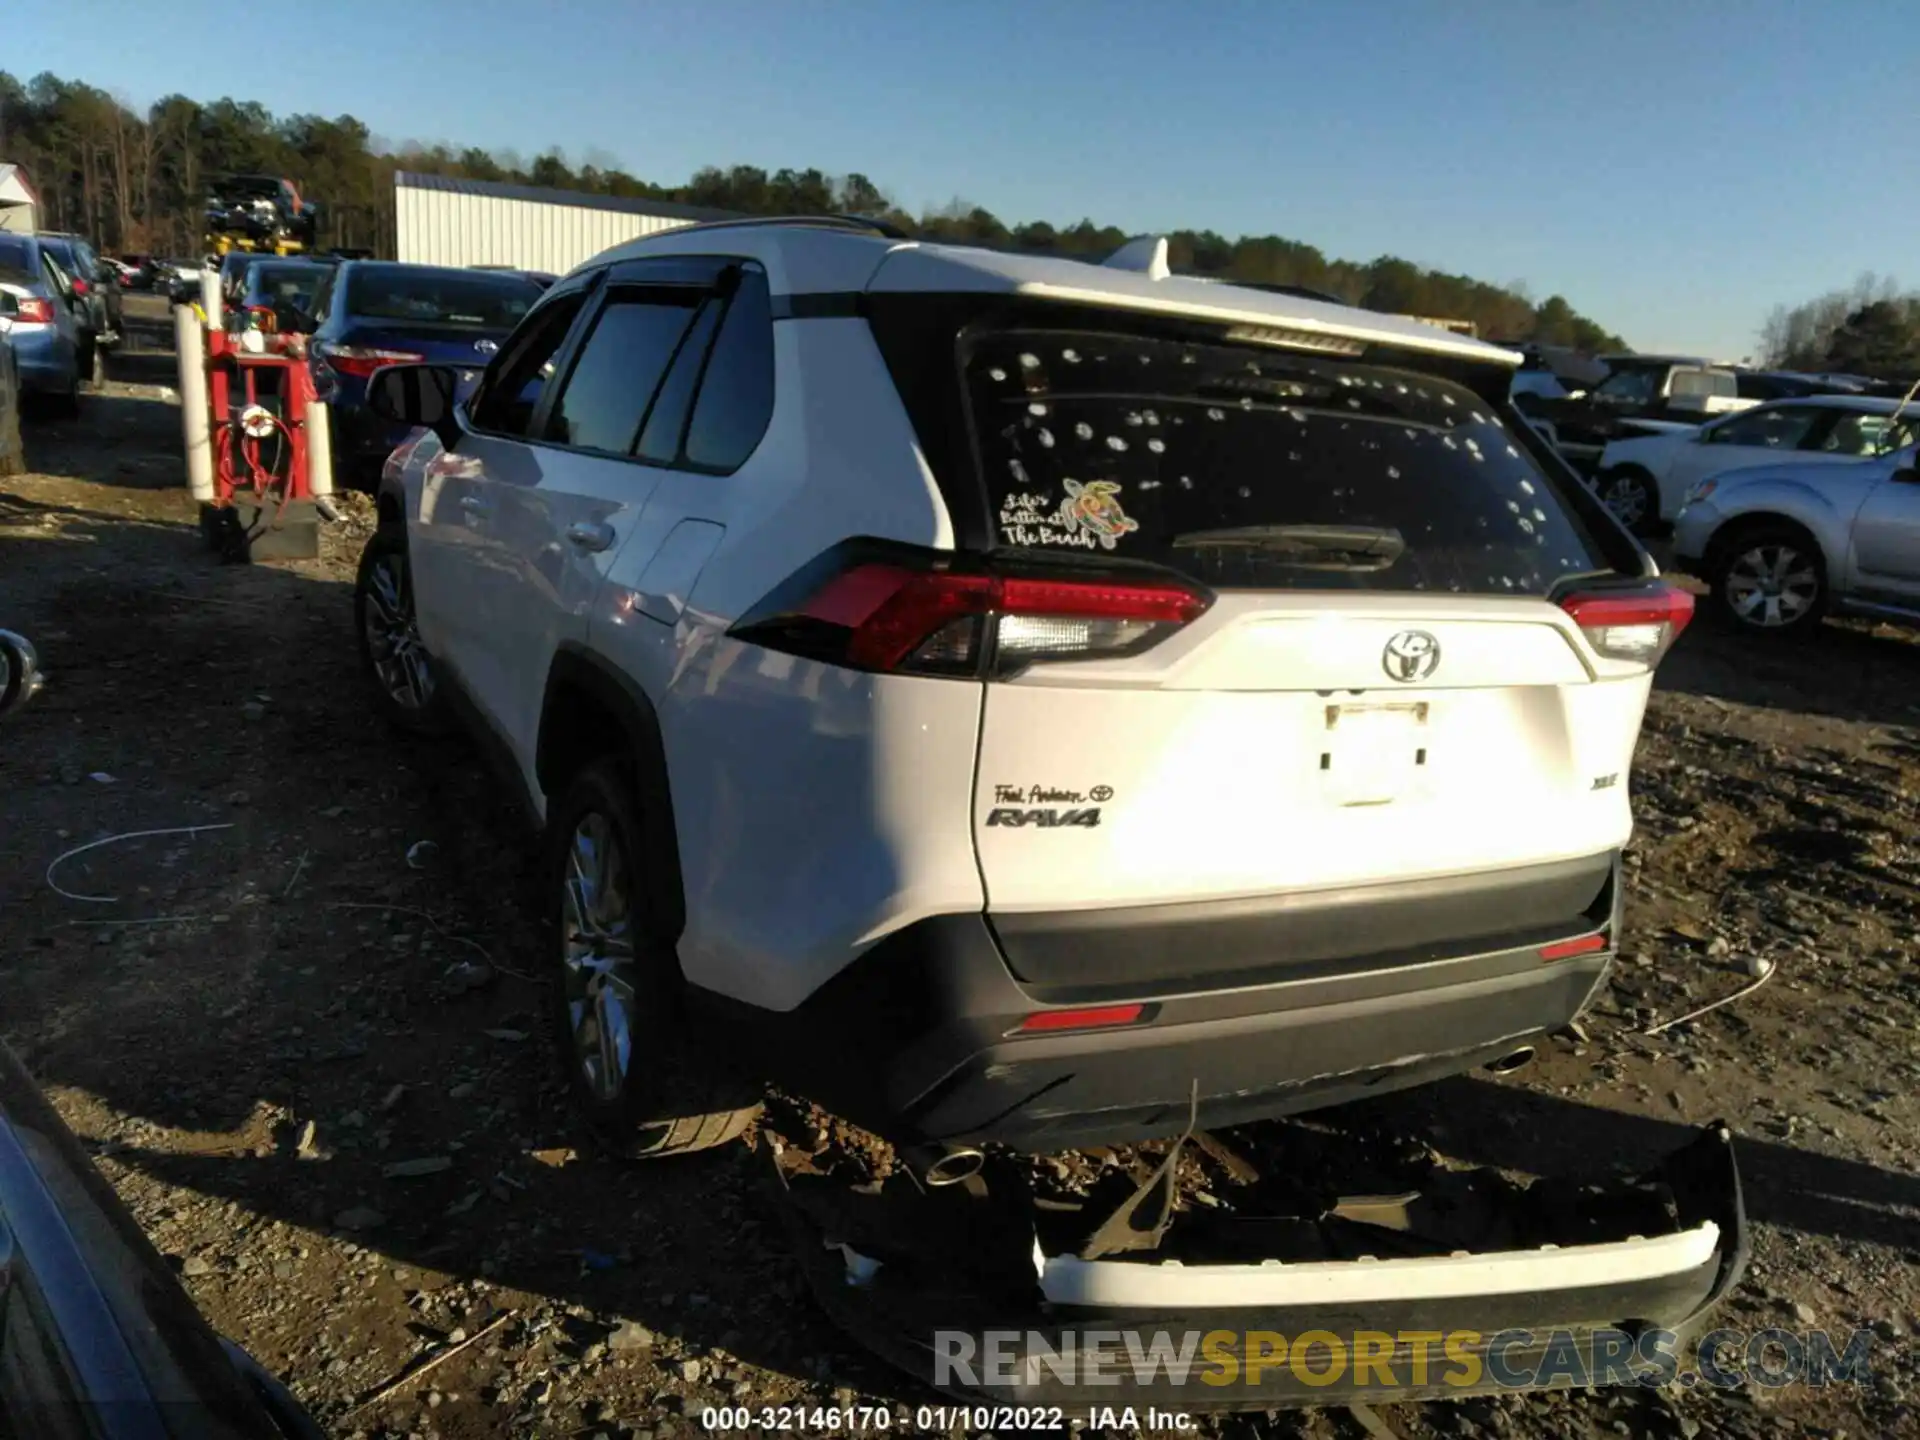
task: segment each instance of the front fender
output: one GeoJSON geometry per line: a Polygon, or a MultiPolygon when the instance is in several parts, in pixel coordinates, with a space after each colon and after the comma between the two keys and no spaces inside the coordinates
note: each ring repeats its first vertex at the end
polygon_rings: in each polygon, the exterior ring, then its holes
{"type": "Polygon", "coordinates": [[[1831,571],[1837,560],[1846,554],[1850,525],[1860,497],[1850,492],[1842,496],[1791,474],[1737,471],[1718,477],[1713,501],[1723,517],[1715,532],[1716,539],[1735,526],[1775,518],[1797,524],[1810,532],[1819,545],[1831,571]]]}

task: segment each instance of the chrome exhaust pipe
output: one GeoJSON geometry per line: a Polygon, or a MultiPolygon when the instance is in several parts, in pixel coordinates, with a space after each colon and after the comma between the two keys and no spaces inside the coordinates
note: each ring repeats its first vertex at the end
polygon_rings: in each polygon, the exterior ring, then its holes
{"type": "Polygon", "coordinates": [[[927,1188],[937,1188],[961,1183],[978,1175],[983,1168],[986,1158],[983,1150],[970,1146],[946,1144],[939,1146],[921,1146],[902,1151],[900,1157],[927,1188]]]}
{"type": "Polygon", "coordinates": [[[1505,1075],[1514,1073],[1528,1065],[1536,1056],[1536,1048],[1530,1045],[1523,1045],[1510,1053],[1487,1063],[1484,1068],[1489,1072],[1498,1075],[1505,1075]]]}

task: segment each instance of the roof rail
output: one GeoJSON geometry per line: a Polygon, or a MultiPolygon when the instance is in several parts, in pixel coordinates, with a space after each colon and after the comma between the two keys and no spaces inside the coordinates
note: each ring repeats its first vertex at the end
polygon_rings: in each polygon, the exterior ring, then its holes
{"type": "Polygon", "coordinates": [[[709,229],[766,226],[810,226],[868,231],[891,239],[905,240],[913,238],[892,223],[874,217],[840,214],[816,215],[751,216],[734,219],[699,222],[682,229],[709,229]]]}

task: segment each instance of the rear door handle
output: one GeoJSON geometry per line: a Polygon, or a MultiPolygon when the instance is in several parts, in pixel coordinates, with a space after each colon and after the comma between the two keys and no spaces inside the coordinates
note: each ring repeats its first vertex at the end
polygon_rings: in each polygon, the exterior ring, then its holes
{"type": "Polygon", "coordinates": [[[597,553],[605,550],[611,546],[615,537],[612,528],[604,523],[586,522],[576,522],[569,526],[566,532],[567,539],[578,548],[590,552],[597,553]]]}

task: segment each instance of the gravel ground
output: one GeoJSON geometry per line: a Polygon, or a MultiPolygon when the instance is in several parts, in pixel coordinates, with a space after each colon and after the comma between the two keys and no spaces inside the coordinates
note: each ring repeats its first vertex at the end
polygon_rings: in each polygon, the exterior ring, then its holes
{"type": "MultiPolygon", "coordinates": [[[[204,551],[184,486],[161,312],[138,296],[127,306],[136,338],[76,423],[28,420],[29,476],[0,481],[0,620],[37,640],[54,681],[0,744],[1,1027],[214,1322],[284,1377],[337,1435],[669,1435],[699,1432],[705,1404],[928,1400],[840,1337],[811,1305],[748,1146],[664,1165],[616,1165],[577,1147],[541,1044],[536,972],[545,953],[527,893],[527,849],[506,802],[466,750],[400,743],[376,723],[361,691],[351,639],[351,573],[371,517],[352,503],[316,563],[221,567],[204,551]],[[351,1406],[416,1360],[508,1317],[422,1380],[357,1411],[351,1406]],[[115,832],[190,826],[226,827],[111,847],[61,865],[58,895],[44,876],[60,852],[115,832]]],[[[1326,1125],[1534,1174],[1601,1162],[1638,1167],[1722,1116],[1737,1130],[1756,1258],[1723,1324],[1877,1331],[1873,1384],[1862,1388],[1581,1393],[1234,1418],[1208,1428],[1274,1436],[1887,1436],[1920,1433],[1911,1332],[1920,1325],[1920,981],[1920,646],[1894,628],[1830,624],[1813,644],[1774,649],[1699,624],[1664,665],[1639,752],[1626,953],[1596,1011],[1518,1075],[1460,1080],[1326,1116],[1326,1125]],[[1756,955],[1779,966],[1768,986],[1700,1021],[1648,1039],[1645,1028],[1738,988],[1756,955]]]]}

